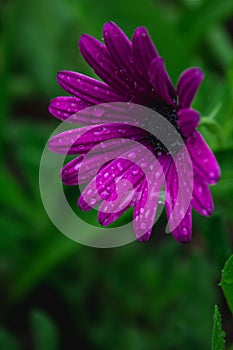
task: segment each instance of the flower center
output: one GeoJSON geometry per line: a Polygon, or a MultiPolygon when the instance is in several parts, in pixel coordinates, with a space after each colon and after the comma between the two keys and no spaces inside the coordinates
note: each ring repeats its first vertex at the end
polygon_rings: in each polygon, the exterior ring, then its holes
{"type": "MultiPolygon", "coordinates": [[[[176,154],[179,150],[181,145],[180,138],[184,139],[180,131],[180,128],[178,124],[178,119],[176,113],[176,108],[167,104],[165,104],[162,102],[151,107],[152,109],[166,118],[171,124],[171,125],[166,132],[166,146],[161,142],[159,138],[157,138],[153,135],[148,136],[147,140],[149,148],[152,148],[156,156],[164,154],[176,154]],[[175,129],[177,132],[174,131],[174,127],[175,129]],[[177,134],[178,131],[178,136],[177,134]]],[[[163,137],[165,133],[164,130],[162,130],[163,137]]]]}

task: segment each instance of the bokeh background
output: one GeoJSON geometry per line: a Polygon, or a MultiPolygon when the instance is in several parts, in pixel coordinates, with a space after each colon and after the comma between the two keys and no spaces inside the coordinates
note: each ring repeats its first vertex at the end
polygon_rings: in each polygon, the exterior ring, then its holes
{"type": "MultiPolygon", "coordinates": [[[[232,0],[120,0],[116,1],[98,0],[42,0],[34,2],[29,0],[1,1],[0,65],[1,75],[0,91],[1,143],[0,204],[0,350],[24,349],[49,350],[66,349],[189,350],[206,350],[211,348],[212,321],[214,304],[218,304],[222,314],[228,349],[233,342],[233,320],[218,284],[224,263],[232,252],[233,234],[233,4],[232,0]],[[64,94],[56,82],[57,71],[65,69],[74,70],[93,76],[91,69],[86,65],[77,48],[78,39],[82,33],[89,33],[100,39],[103,22],[114,20],[130,37],[137,26],[146,25],[166,63],[168,70],[175,84],[181,70],[193,65],[201,67],[205,73],[205,79],[192,107],[199,109],[203,118],[199,128],[214,151],[222,169],[222,179],[212,190],[216,207],[214,215],[208,219],[194,214],[193,240],[191,244],[183,246],[164,233],[166,218],[162,217],[154,229],[150,241],[145,244],[137,242],[116,249],[96,249],[80,245],[70,240],[57,231],[48,218],[41,202],[38,183],[38,173],[40,158],[45,144],[50,134],[59,123],[47,111],[49,100],[53,97],[64,94]]],[[[78,193],[74,187],[71,194],[74,202],[78,193]]],[[[96,213],[91,213],[89,219],[95,222],[96,213]]]]}

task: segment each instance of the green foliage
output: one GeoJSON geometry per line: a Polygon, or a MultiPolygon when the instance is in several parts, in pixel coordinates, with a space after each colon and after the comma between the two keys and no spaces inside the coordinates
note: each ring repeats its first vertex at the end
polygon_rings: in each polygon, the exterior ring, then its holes
{"type": "Polygon", "coordinates": [[[220,285],[223,290],[225,296],[229,307],[232,313],[233,313],[233,255],[231,255],[231,256],[227,261],[225,265],[222,273],[222,277],[220,285]]]}
{"type": "Polygon", "coordinates": [[[14,336],[7,331],[3,329],[0,329],[0,349],[5,350],[18,350],[20,349],[18,345],[16,340],[15,340],[14,336]]]}
{"type": "Polygon", "coordinates": [[[212,350],[224,350],[225,348],[225,332],[222,331],[222,326],[221,315],[220,313],[217,305],[215,305],[214,314],[213,330],[212,343],[212,350]]]}
{"type": "Polygon", "coordinates": [[[30,322],[33,335],[34,343],[34,349],[37,350],[42,350],[46,349],[53,350],[58,350],[58,334],[55,326],[49,317],[40,311],[36,310],[35,310],[31,312],[30,318],[30,322]]]}
{"type": "MultiPolygon", "coordinates": [[[[72,348],[74,342],[84,349],[175,350],[209,349],[211,342],[211,311],[215,303],[222,309],[222,300],[218,297],[216,285],[220,270],[232,250],[233,174],[232,156],[233,148],[233,52],[231,20],[233,12],[233,0],[177,0],[173,1],[151,0],[106,1],[80,0],[42,0],[38,2],[16,0],[1,2],[0,65],[1,80],[0,89],[0,119],[1,123],[0,140],[1,171],[0,176],[0,306],[1,312],[0,349],[6,350],[35,349],[55,349],[72,348]],[[215,204],[215,213],[210,219],[194,215],[193,232],[195,240],[188,246],[180,246],[164,233],[165,218],[161,218],[148,244],[136,243],[113,250],[99,250],[81,246],[62,236],[50,222],[41,203],[38,182],[38,171],[42,152],[47,139],[58,123],[49,115],[47,108],[50,98],[64,93],[56,82],[56,72],[65,69],[75,70],[94,76],[93,72],[83,60],[77,48],[77,41],[82,33],[88,33],[101,39],[101,30],[103,23],[110,20],[117,22],[130,37],[137,26],[146,25],[160,53],[164,58],[170,75],[175,83],[181,71],[192,65],[201,67],[205,73],[205,78],[192,107],[198,109],[202,117],[200,131],[214,150],[222,171],[222,177],[218,184],[211,188],[215,204]]],[[[232,256],[225,265],[222,276],[221,285],[231,311],[233,310],[232,256]]],[[[220,314],[215,306],[213,344],[213,349],[220,350],[223,345],[220,314]]],[[[65,189],[70,201],[74,206],[78,195],[75,189],[65,189]]],[[[83,213],[83,218],[96,226],[96,213],[83,213]]],[[[224,326],[229,321],[223,313],[224,326]]],[[[227,346],[233,341],[229,334],[227,346]]],[[[132,213],[125,213],[127,220],[132,213]]]]}

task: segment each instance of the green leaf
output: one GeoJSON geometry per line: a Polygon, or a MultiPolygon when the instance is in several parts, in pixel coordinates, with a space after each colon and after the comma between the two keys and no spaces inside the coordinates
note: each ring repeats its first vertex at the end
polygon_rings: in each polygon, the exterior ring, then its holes
{"type": "Polygon", "coordinates": [[[226,332],[222,331],[222,326],[221,315],[220,313],[217,305],[215,305],[213,321],[213,325],[212,344],[212,350],[224,350],[225,348],[225,333],[226,332]]]}
{"type": "Polygon", "coordinates": [[[20,349],[16,341],[12,335],[6,330],[4,329],[0,329],[0,349],[3,350],[18,350],[20,349]]]}
{"type": "Polygon", "coordinates": [[[222,272],[222,276],[220,285],[223,290],[223,291],[229,307],[232,313],[233,313],[233,255],[231,255],[229,259],[227,261],[222,272]]]}
{"type": "Polygon", "coordinates": [[[47,277],[52,270],[69,256],[70,256],[79,249],[79,246],[69,239],[65,237],[60,234],[56,234],[56,236],[51,238],[50,242],[47,241],[31,259],[30,263],[27,263],[19,272],[16,278],[15,283],[15,287],[13,293],[13,298],[16,300],[26,297],[29,292],[45,278],[47,277]]]}
{"type": "Polygon", "coordinates": [[[221,22],[225,19],[229,18],[233,9],[233,4],[232,0],[221,0],[223,1],[215,0],[206,0],[204,4],[196,9],[192,10],[185,14],[181,29],[185,29],[184,34],[187,38],[192,37],[192,43],[189,45],[196,45],[194,44],[204,36],[212,25],[217,24],[221,22]]]}
{"type": "Polygon", "coordinates": [[[211,117],[202,117],[200,126],[205,126],[210,132],[215,133],[219,133],[219,130],[220,126],[217,122],[216,120],[211,117]]]}
{"type": "Polygon", "coordinates": [[[30,319],[30,323],[33,335],[34,341],[34,349],[37,350],[43,350],[47,349],[52,350],[56,350],[59,348],[58,345],[59,341],[58,340],[58,333],[56,327],[53,322],[48,315],[45,314],[38,310],[34,310],[31,312],[30,319]]]}

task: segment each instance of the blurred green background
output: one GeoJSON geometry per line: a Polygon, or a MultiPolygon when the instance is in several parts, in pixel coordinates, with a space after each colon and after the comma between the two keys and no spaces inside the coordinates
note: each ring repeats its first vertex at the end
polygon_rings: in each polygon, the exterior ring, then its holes
{"type": "MultiPolygon", "coordinates": [[[[214,303],[219,305],[223,319],[223,327],[227,333],[227,347],[233,343],[233,326],[232,317],[218,285],[224,263],[232,252],[233,208],[233,0],[120,0],[113,2],[105,0],[42,0],[35,2],[27,0],[1,1],[0,67],[1,75],[0,93],[1,143],[0,205],[0,349],[7,350],[16,349],[55,350],[60,349],[165,350],[210,349],[214,303]],[[167,65],[168,70],[175,83],[182,70],[193,65],[202,67],[205,73],[205,79],[193,106],[199,109],[203,118],[200,130],[213,149],[222,168],[222,179],[212,190],[216,208],[213,217],[205,218],[194,214],[193,240],[190,245],[180,245],[163,232],[166,222],[165,216],[161,218],[147,244],[136,242],[120,248],[110,249],[96,249],[83,246],[73,242],[58,232],[49,220],[41,202],[38,183],[38,171],[40,159],[44,146],[51,133],[59,123],[47,111],[49,100],[53,97],[64,94],[56,82],[57,71],[67,69],[94,75],[77,50],[77,41],[82,33],[89,33],[100,39],[103,22],[114,20],[130,37],[137,26],[146,25],[167,65]]],[[[78,191],[74,188],[74,201],[78,191]]]]}

